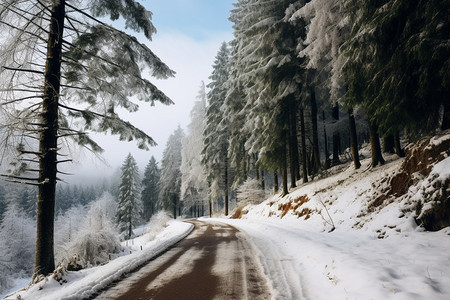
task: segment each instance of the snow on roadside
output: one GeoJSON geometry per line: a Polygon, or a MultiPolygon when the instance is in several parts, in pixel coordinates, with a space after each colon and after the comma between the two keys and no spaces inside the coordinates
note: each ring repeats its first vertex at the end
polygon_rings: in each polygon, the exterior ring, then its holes
{"type": "Polygon", "coordinates": [[[28,288],[7,296],[3,299],[16,299],[20,296],[23,300],[30,299],[83,299],[95,294],[125,274],[132,271],[154,257],[157,256],[188,235],[193,230],[193,225],[188,223],[177,221],[170,221],[167,227],[157,235],[155,239],[149,242],[149,238],[144,235],[131,241],[127,251],[131,251],[131,254],[122,256],[104,265],[75,272],[67,272],[64,278],[67,282],[62,285],[51,276],[43,281],[33,285],[28,288]]]}
{"type": "MultiPolygon", "coordinates": [[[[450,178],[450,157],[448,149],[444,149],[438,161],[426,165],[431,168],[428,175],[412,174],[413,182],[400,197],[391,192],[391,179],[400,171],[405,159],[398,159],[394,156],[387,157],[387,164],[373,169],[369,167],[370,159],[363,159],[361,169],[355,171],[352,165],[340,165],[329,171],[328,177],[300,185],[283,198],[276,194],[258,205],[247,205],[234,214],[242,219],[219,219],[224,222],[234,226],[247,234],[258,250],[257,254],[275,291],[274,299],[450,299],[450,227],[434,232],[427,232],[416,224],[418,202],[423,202],[422,212],[426,212],[432,201],[438,202],[441,191],[450,178]]],[[[434,147],[450,140],[450,133],[431,140],[428,144],[434,147]]]]}
{"type": "Polygon", "coordinates": [[[275,292],[272,299],[431,299],[450,299],[450,239],[445,230],[438,232],[418,232],[407,237],[399,235],[385,239],[377,239],[363,231],[337,230],[331,233],[320,232],[301,221],[272,219],[268,220],[244,219],[246,220],[218,219],[223,222],[234,226],[247,234],[258,249],[258,256],[275,292]]]}

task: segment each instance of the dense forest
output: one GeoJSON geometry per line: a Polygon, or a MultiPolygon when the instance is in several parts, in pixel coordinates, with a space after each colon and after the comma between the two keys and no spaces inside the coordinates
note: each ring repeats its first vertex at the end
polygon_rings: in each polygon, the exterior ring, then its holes
{"type": "Polygon", "coordinates": [[[324,170],[345,160],[352,160],[356,169],[360,167],[358,151],[362,143],[370,143],[373,168],[384,163],[383,152],[404,156],[403,146],[437,130],[449,129],[449,80],[450,62],[448,38],[450,34],[448,18],[450,7],[449,1],[335,1],[331,0],[289,1],[242,0],[235,3],[229,19],[234,23],[234,40],[223,44],[217,54],[207,91],[201,91],[199,97],[207,106],[197,105],[192,112],[193,124],[188,137],[199,140],[198,133],[203,131],[203,149],[183,149],[184,152],[197,151],[195,156],[202,156],[203,171],[206,176],[203,182],[197,181],[184,189],[203,190],[209,186],[209,202],[219,199],[227,215],[230,190],[237,193],[242,184],[255,187],[254,180],[259,181],[259,188],[265,190],[267,178],[273,183],[274,193],[278,193],[278,177],[281,176],[281,195],[286,195],[299,181],[306,182],[320,175],[324,170]]]}

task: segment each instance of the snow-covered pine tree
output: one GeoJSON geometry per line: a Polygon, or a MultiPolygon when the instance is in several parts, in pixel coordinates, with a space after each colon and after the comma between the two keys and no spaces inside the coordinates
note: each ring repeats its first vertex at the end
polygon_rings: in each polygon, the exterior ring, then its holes
{"type": "Polygon", "coordinates": [[[0,53],[0,76],[5,79],[1,92],[2,104],[3,111],[2,125],[9,130],[6,138],[1,141],[19,151],[18,171],[30,170],[37,171],[37,176],[22,176],[12,173],[9,179],[38,185],[38,195],[36,264],[34,278],[51,273],[55,268],[53,244],[55,193],[58,169],[58,164],[69,159],[60,157],[63,137],[95,151],[101,151],[101,147],[88,137],[88,131],[110,132],[119,136],[121,140],[137,140],[139,147],[144,148],[154,144],[153,138],[119,117],[115,108],[120,107],[132,112],[139,108],[130,98],[152,103],[156,100],[168,105],[172,101],[143,75],[147,73],[158,78],[165,78],[175,75],[149,48],[134,37],[105,23],[96,18],[108,16],[113,20],[122,17],[126,27],[135,31],[142,31],[149,41],[156,31],[151,21],[152,14],[135,0],[122,1],[100,0],[91,1],[65,0],[28,1],[7,0],[0,3],[0,30],[3,34],[0,53]]]}
{"type": "Polygon", "coordinates": [[[245,97],[245,104],[246,120],[244,128],[249,134],[245,147],[249,155],[258,154],[258,163],[271,170],[281,169],[283,177],[283,194],[287,194],[287,158],[289,153],[292,174],[295,182],[298,166],[298,154],[296,144],[296,124],[298,106],[302,93],[302,87],[304,80],[304,73],[301,67],[302,61],[297,55],[296,48],[304,32],[304,26],[295,26],[284,21],[285,11],[294,1],[286,1],[248,0],[250,1],[240,1],[234,12],[233,21],[235,21],[235,38],[232,62],[233,61],[231,73],[234,78],[239,78],[245,97]]]}
{"type": "Polygon", "coordinates": [[[129,239],[133,234],[133,228],[141,222],[142,212],[142,202],[140,196],[140,181],[138,168],[134,157],[130,154],[128,154],[121,168],[121,181],[119,187],[118,205],[116,215],[116,220],[118,227],[121,232],[125,232],[127,238],[129,239]]]}
{"type": "Polygon", "coordinates": [[[194,216],[199,216],[201,211],[204,211],[204,207],[206,203],[208,188],[205,169],[202,163],[203,133],[206,123],[206,93],[204,81],[202,82],[199,93],[190,114],[191,121],[188,125],[188,132],[182,143],[182,160],[180,169],[181,173],[181,198],[183,205],[185,211],[191,210],[194,216]]]}
{"type": "MultiPolygon", "coordinates": [[[[338,110],[338,102],[343,95],[345,83],[342,68],[344,63],[347,58],[343,55],[342,46],[348,36],[350,29],[348,18],[344,13],[343,2],[335,0],[313,0],[305,4],[305,1],[301,0],[289,8],[286,12],[286,18],[292,23],[303,22],[307,24],[306,38],[298,47],[299,55],[306,57],[306,68],[316,70],[314,78],[310,79],[314,85],[326,90],[321,94],[326,94],[329,102],[326,104],[333,106],[333,114],[338,110]]],[[[348,109],[351,139],[355,140],[352,144],[353,157],[355,168],[359,168],[360,164],[359,159],[356,138],[356,127],[352,109],[348,109]]],[[[333,161],[338,162],[339,127],[337,121],[333,125],[333,161]]],[[[338,119],[339,114],[335,115],[335,120],[338,119]]]]}
{"type": "Polygon", "coordinates": [[[143,217],[146,222],[148,222],[153,214],[156,212],[158,202],[159,190],[159,183],[161,170],[159,168],[155,158],[152,156],[149,162],[145,168],[144,177],[142,181],[142,190],[141,197],[143,205],[143,217]]]}
{"type": "MultiPolygon", "coordinates": [[[[373,141],[379,144],[378,133],[393,134],[406,128],[409,134],[417,134],[427,133],[439,127],[446,128],[449,123],[449,62],[450,47],[448,43],[449,28],[448,15],[450,5],[449,1],[370,1],[346,0],[345,5],[347,14],[353,24],[349,40],[344,46],[347,55],[351,57],[344,66],[348,90],[345,98],[348,103],[366,107],[373,141]]],[[[374,145],[372,165],[376,165],[382,158],[378,145],[374,145]]]]}
{"type": "Polygon", "coordinates": [[[229,74],[228,66],[230,51],[227,43],[223,42],[217,54],[214,62],[212,74],[210,76],[211,81],[207,86],[210,90],[207,95],[208,104],[206,110],[206,125],[203,134],[203,138],[202,163],[204,164],[210,188],[211,197],[216,199],[220,196],[222,190],[225,204],[225,215],[228,215],[229,172],[228,155],[229,123],[227,116],[224,116],[223,107],[227,93],[227,82],[229,74]]]}
{"type": "Polygon", "coordinates": [[[28,276],[31,276],[33,272],[33,266],[35,246],[36,231],[35,230],[35,221],[27,216],[18,206],[13,200],[10,200],[4,215],[3,220],[0,224],[0,240],[2,241],[0,244],[0,269],[2,270],[0,273],[0,281],[9,280],[10,277],[14,278],[21,273],[28,276]]]}
{"type": "Polygon", "coordinates": [[[163,155],[161,167],[159,206],[165,210],[173,212],[173,217],[176,218],[181,212],[180,194],[181,184],[181,174],[180,170],[181,162],[181,156],[182,140],[184,137],[184,132],[179,125],[178,128],[169,136],[163,155]]]}

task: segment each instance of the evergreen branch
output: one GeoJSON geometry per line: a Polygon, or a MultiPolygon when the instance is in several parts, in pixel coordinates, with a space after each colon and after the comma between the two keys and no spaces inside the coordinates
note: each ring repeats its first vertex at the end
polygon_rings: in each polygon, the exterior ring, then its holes
{"type": "Polygon", "coordinates": [[[43,10],[45,10],[49,13],[51,14],[52,13],[51,9],[50,9],[43,3],[41,2],[43,1],[37,0],[35,1],[38,2],[43,8],[43,10]]]}
{"type": "MultiPolygon", "coordinates": [[[[40,183],[36,183],[24,181],[16,180],[4,179],[4,181],[12,183],[24,184],[26,185],[39,186],[42,184],[40,183]]],[[[1,176],[3,176],[2,174],[1,176]]]]}
{"type": "MultiPolygon", "coordinates": [[[[82,49],[83,52],[93,57],[100,59],[100,60],[105,62],[116,67],[121,68],[122,68],[121,66],[111,61],[97,55],[93,53],[86,50],[82,49]]],[[[63,43],[67,44],[72,47],[74,48],[78,48],[77,46],[68,41],[64,39],[63,38],[63,43]]],[[[66,56],[63,52],[63,57],[69,57],[67,56],[66,56]]]]}
{"type": "Polygon", "coordinates": [[[44,72],[30,69],[25,69],[15,68],[4,66],[1,67],[7,70],[23,72],[36,73],[42,75],[44,75],[44,72]]]}
{"type": "Polygon", "coordinates": [[[81,14],[90,19],[106,27],[107,27],[112,30],[117,31],[115,28],[103,22],[89,14],[85,12],[80,9],[73,6],[68,3],[66,3],[66,6],[81,14]]]}
{"type": "Polygon", "coordinates": [[[37,98],[42,98],[42,95],[37,95],[39,96],[32,96],[24,97],[16,99],[3,103],[0,104],[0,106],[2,106],[18,102],[30,99],[37,98]]]}
{"type": "Polygon", "coordinates": [[[56,161],[57,164],[62,163],[68,162],[72,162],[74,160],[70,159],[68,159],[64,160],[56,161]]]}
{"type": "Polygon", "coordinates": [[[73,173],[69,173],[63,172],[58,170],[57,173],[64,175],[66,175],[70,176],[75,175],[73,173]]]}
{"type": "Polygon", "coordinates": [[[20,180],[35,181],[39,181],[39,179],[38,178],[24,177],[12,175],[6,174],[1,174],[0,176],[4,177],[9,178],[20,180]]]}

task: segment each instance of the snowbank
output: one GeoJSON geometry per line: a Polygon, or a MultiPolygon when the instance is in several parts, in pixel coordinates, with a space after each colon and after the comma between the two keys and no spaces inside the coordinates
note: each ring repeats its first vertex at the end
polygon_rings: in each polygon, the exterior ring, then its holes
{"type": "Polygon", "coordinates": [[[62,279],[65,281],[62,285],[51,276],[47,277],[43,282],[40,282],[6,297],[3,299],[15,299],[20,296],[23,299],[83,299],[94,295],[106,287],[126,274],[134,270],[165,251],[170,247],[185,237],[194,229],[192,224],[176,221],[170,221],[167,227],[161,232],[152,241],[145,235],[129,241],[129,246],[126,250],[132,252],[128,255],[122,256],[104,265],[75,272],[67,272],[62,279]]]}
{"type": "Polygon", "coordinates": [[[300,185],[282,199],[278,194],[257,205],[246,205],[233,214],[240,219],[220,219],[244,231],[256,246],[259,258],[275,292],[274,299],[450,299],[450,227],[441,226],[436,232],[427,232],[420,226],[421,216],[431,211],[434,217],[437,208],[448,200],[448,183],[450,179],[450,135],[446,132],[442,136],[429,139],[410,150],[411,156],[399,160],[396,156],[387,156],[387,164],[374,168],[369,167],[370,159],[363,160],[360,170],[354,170],[352,165],[338,166],[329,171],[328,177],[300,185]],[[407,180],[397,182],[392,182],[394,177],[407,180]]]}

